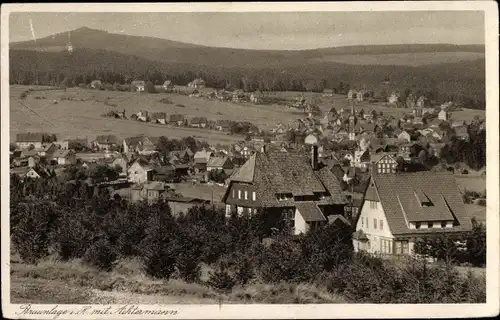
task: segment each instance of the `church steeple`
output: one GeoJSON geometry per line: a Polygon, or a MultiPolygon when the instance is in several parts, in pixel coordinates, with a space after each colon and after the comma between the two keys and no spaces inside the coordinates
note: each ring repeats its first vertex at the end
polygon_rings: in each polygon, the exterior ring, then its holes
{"type": "Polygon", "coordinates": [[[357,123],[357,118],[356,116],[354,104],[356,102],[353,100],[351,100],[351,114],[349,117],[349,131],[348,129],[349,136],[349,140],[354,141],[355,139],[355,127],[357,123]]]}

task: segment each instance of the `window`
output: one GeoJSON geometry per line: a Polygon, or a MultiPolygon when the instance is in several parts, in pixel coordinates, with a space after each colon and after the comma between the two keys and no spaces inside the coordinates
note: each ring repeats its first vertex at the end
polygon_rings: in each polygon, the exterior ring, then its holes
{"type": "Polygon", "coordinates": [[[446,221],[442,221],[441,223],[441,227],[444,228],[446,227],[446,221]]]}
{"type": "Polygon", "coordinates": [[[379,220],[379,226],[380,230],[383,230],[383,220],[379,220]]]}
{"type": "Polygon", "coordinates": [[[395,244],[396,245],[395,248],[396,254],[401,254],[402,252],[402,245],[401,241],[396,241],[395,244]]]}
{"type": "Polygon", "coordinates": [[[245,199],[246,200],[248,200],[248,191],[244,191],[245,199]]]}
{"type": "Polygon", "coordinates": [[[374,225],[374,229],[377,229],[377,220],[375,219],[373,219],[374,224],[372,225],[374,225]]]}
{"type": "Polygon", "coordinates": [[[238,199],[241,199],[241,190],[238,190],[238,199]]]}
{"type": "Polygon", "coordinates": [[[236,196],[236,192],[234,188],[232,191],[232,197],[235,198],[236,196]]]}
{"type": "Polygon", "coordinates": [[[361,226],[364,227],[364,217],[362,217],[361,220],[361,226]]]}
{"type": "Polygon", "coordinates": [[[402,241],[402,254],[409,254],[409,245],[408,241],[402,241]]]}
{"type": "Polygon", "coordinates": [[[416,222],[415,225],[416,229],[420,229],[421,225],[421,223],[420,222],[416,222]]]}
{"type": "Polygon", "coordinates": [[[255,201],[256,201],[256,193],[254,190],[252,193],[252,200],[255,201]]]}
{"type": "Polygon", "coordinates": [[[428,228],[432,228],[433,227],[433,223],[432,222],[428,222],[427,224],[428,228]]]}

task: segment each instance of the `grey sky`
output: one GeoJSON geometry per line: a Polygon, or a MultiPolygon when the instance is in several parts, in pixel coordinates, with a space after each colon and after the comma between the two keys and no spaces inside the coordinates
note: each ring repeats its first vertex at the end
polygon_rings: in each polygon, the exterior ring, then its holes
{"type": "Polygon", "coordinates": [[[143,36],[149,36],[210,46],[257,49],[302,49],[337,46],[355,45],[420,43],[484,44],[484,14],[478,11],[429,11],[408,12],[316,12],[226,13],[11,13],[10,18],[10,41],[29,40],[33,38],[30,26],[31,19],[36,39],[56,33],[69,31],[83,26],[105,30],[109,32],[143,36]]]}

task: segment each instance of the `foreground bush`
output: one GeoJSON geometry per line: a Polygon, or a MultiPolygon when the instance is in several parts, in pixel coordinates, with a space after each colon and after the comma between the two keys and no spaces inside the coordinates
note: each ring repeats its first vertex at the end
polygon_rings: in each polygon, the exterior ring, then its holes
{"type": "Polygon", "coordinates": [[[58,214],[55,209],[50,203],[42,202],[34,203],[22,203],[15,206],[15,213],[16,221],[11,230],[11,238],[14,245],[22,260],[27,263],[35,263],[42,258],[49,254],[50,238],[54,224],[58,214]]]}
{"type": "Polygon", "coordinates": [[[209,278],[207,284],[212,288],[224,292],[228,292],[232,290],[236,283],[235,279],[231,276],[226,265],[220,265],[217,270],[209,273],[209,278]]]}
{"type": "Polygon", "coordinates": [[[328,281],[328,290],[333,293],[343,294],[348,300],[359,303],[478,303],[485,302],[485,281],[469,274],[465,277],[461,275],[450,265],[430,265],[423,261],[410,260],[401,267],[394,263],[360,254],[353,258],[352,262],[341,265],[333,270],[328,281]]]}
{"type": "Polygon", "coordinates": [[[110,271],[113,267],[117,257],[116,251],[112,247],[109,241],[105,238],[101,238],[91,245],[87,250],[84,256],[84,260],[88,263],[92,265],[100,270],[106,271],[110,271]]]}

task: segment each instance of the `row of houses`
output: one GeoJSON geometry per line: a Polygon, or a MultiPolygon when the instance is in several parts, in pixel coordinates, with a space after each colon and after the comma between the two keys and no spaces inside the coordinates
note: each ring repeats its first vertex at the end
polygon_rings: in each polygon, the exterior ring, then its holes
{"type": "MultiPolygon", "coordinates": [[[[183,114],[172,114],[168,115],[164,112],[150,112],[143,110],[132,116],[133,119],[144,122],[148,122],[160,124],[168,124],[178,126],[187,126],[195,128],[209,128],[215,130],[226,132],[230,132],[232,126],[237,124],[240,122],[224,119],[214,120],[210,120],[206,117],[200,116],[196,116],[189,119],[183,114]]],[[[256,129],[253,131],[260,131],[254,125],[250,125],[256,129]]]]}

